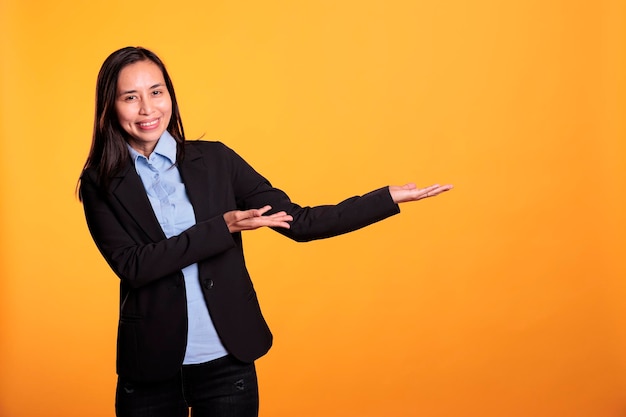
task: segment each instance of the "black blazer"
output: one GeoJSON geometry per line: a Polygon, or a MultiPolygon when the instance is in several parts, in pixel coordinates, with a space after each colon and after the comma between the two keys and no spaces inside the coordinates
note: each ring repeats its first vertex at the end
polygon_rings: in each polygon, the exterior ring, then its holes
{"type": "Polygon", "coordinates": [[[166,239],[151,207],[140,178],[130,161],[112,180],[108,191],[99,187],[95,169],[88,169],[82,174],[80,191],[88,227],[97,246],[108,263],[121,280],[117,356],[117,373],[136,381],[154,381],[168,378],[180,371],[186,347],[187,327],[186,296],[181,268],[198,262],[202,290],[219,337],[228,352],[243,362],[252,362],[267,352],[272,344],[272,335],[261,313],[254,289],[244,262],[241,234],[229,232],[222,215],[227,211],[257,208],[270,204],[273,212],[284,211],[293,216],[292,228],[276,230],[295,241],[306,241],[334,236],[360,228],[399,212],[386,187],[359,197],[353,197],[338,204],[313,207],[302,207],[292,202],[284,192],[275,188],[232,150],[219,142],[189,141],[185,143],[185,155],[179,169],[196,216],[196,224],[179,235],[166,239]]]}

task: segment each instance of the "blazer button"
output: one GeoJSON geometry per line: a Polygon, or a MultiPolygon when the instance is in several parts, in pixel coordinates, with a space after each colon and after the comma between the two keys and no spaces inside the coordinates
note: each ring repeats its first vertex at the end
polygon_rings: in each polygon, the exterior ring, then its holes
{"type": "Polygon", "coordinates": [[[207,289],[212,289],[214,285],[214,284],[213,280],[209,279],[205,279],[203,282],[203,286],[207,289]]]}

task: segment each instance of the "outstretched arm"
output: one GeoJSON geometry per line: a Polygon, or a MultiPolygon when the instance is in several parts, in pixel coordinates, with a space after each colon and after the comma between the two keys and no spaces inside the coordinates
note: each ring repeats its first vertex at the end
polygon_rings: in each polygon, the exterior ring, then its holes
{"type": "MultiPolygon", "coordinates": [[[[293,220],[292,216],[283,211],[267,215],[264,214],[271,210],[271,206],[267,205],[259,209],[253,209],[242,211],[237,210],[228,212],[224,214],[224,219],[231,233],[247,230],[252,230],[264,227],[271,227],[277,229],[290,229],[290,224],[293,220]]],[[[389,186],[388,189],[393,203],[398,204],[406,202],[417,201],[422,199],[436,196],[453,188],[453,185],[441,185],[437,184],[422,188],[418,188],[414,183],[410,183],[400,186],[389,186]]]]}
{"type": "Polygon", "coordinates": [[[312,206],[301,206],[291,201],[287,194],[273,186],[236,153],[221,143],[214,143],[211,153],[206,152],[206,157],[213,159],[206,165],[218,167],[224,165],[224,169],[216,170],[214,175],[217,183],[230,184],[235,197],[237,210],[226,212],[224,218],[230,232],[236,232],[266,227],[270,227],[282,234],[296,241],[306,241],[326,238],[353,231],[399,213],[399,203],[417,200],[438,194],[452,187],[437,185],[420,189],[412,184],[401,186],[384,187],[363,195],[351,197],[337,204],[312,206]],[[218,179],[224,173],[228,174],[228,178],[218,179]],[[272,206],[268,211],[263,209],[267,206],[272,206]]]}

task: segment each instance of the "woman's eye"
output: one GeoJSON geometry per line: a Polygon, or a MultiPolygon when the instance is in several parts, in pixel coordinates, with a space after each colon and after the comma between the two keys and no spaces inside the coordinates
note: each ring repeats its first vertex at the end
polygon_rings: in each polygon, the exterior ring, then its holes
{"type": "Polygon", "coordinates": [[[127,101],[132,101],[136,99],[136,96],[132,95],[128,96],[126,96],[125,99],[127,101]]]}
{"type": "Polygon", "coordinates": [[[163,93],[159,90],[155,90],[154,92],[153,90],[153,95],[158,96],[156,95],[160,95],[163,93]]]}

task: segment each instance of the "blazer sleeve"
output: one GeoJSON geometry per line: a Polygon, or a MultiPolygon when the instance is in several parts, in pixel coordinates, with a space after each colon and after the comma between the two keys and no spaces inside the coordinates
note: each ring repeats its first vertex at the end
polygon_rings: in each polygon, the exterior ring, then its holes
{"type": "Polygon", "coordinates": [[[277,228],[276,231],[296,241],[302,242],[332,237],[359,229],[396,214],[400,212],[399,206],[393,202],[387,186],[360,196],[354,196],[334,205],[307,206],[303,207],[291,201],[287,194],[281,190],[273,187],[269,181],[257,172],[244,160],[232,150],[224,146],[232,163],[231,169],[236,198],[238,207],[243,210],[261,207],[268,204],[272,207],[271,212],[285,211],[294,217],[290,229],[277,228]]]}
{"type": "MultiPolygon", "coordinates": [[[[229,249],[234,248],[236,244],[221,215],[211,219],[200,222],[178,235],[167,239],[159,228],[160,238],[156,239],[150,237],[145,230],[138,226],[128,212],[111,193],[105,192],[98,185],[93,171],[86,171],[81,178],[80,193],[83,203],[87,224],[92,237],[103,256],[113,270],[125,283],[134,288],[140,287],[167,276],[176,273],[186,266],[217,255],[229,249]]],[[[139,193],[143,192],[143,188],[138,188],[139,193]]]]}

